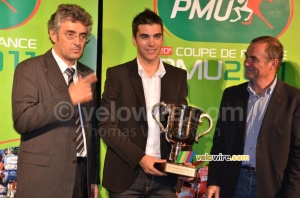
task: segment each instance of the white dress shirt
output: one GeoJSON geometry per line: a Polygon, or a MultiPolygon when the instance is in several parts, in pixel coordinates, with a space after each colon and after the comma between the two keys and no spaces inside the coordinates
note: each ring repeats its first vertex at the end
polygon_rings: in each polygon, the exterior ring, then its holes
{"type": "MultiPolygon", "coordinates": [[[[147,113],[148,130],[148,134],[145,153],[148,155],[158,158],[161,158],[160,145],[160,129],[158,123],[153,119],[152,114],[152,107],[156,104],[160,102],[161,90],[161,79],[165,74],[166,73],[165,69],[161,60],[160,61],[158,69],[152,77],[148,77],[145,72],[138,59],[137,58],[138,68],[138,72],[142,80],[143,87],[146,105],[147,113]]],[[[156,118],[159,119],[159,107],[155,112],[156,118]]]]}

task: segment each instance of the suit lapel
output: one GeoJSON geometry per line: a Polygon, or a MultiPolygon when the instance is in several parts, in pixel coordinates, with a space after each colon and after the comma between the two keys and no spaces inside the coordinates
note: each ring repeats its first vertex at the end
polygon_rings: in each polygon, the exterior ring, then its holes
{"type": "MultiPolygon", "coordinates": [[[[247,112],[249,96],[249,93],[247,89],[248,85],[248,81],[247,83],[244,83],[243,86],[241,86],[237,93],[239,95],[233,95],[230,97],[235,97],[236,101],[237,99],[237,103],[236,107],[238,108],[242,108],[242,111],[236,111],[239,113],[236,117],[235,119],[241,120],[240,119],[242,116],[243,121],[237,123],[241,126],[238,128],[242,129],[243,134],[243,144],[245,143],[246,133],[247,114],[249,112],[247,112]]],[[[234,102],[234,99],[233,100],[234,102]]]]}
{"type": "Polygon", "coordinates": [[[160,102],[167,101],[169,101],[169,93],[171,89],[170,88],[170,84],[171,86],[170,82],[172,82],[172,79],[169,77],[172,75],[168,75],[169,73],[168,68],[165,64],[164,66],[166,71],[165,75],[161,78],[161,93],[160,102]]]}
{"type": "Polygon", "coordinates": [[[45,75],[47,79],[56,89],[61,90],[67,90],[67,85],[59,67],[52,54],[51,50],[49,50],[45,55],[45,66],[44,64],[45,71],[45,75]]]}
{"type": "MultiPolygon", "coordinates": [[[[134,88],[137,98],[140,103],[140,107],[137,106],[137,108],[144,108],[146,111],[146,105],[142,80],[138,73],[138,68],[137,61],[135,58],[134,60],[130,62],[128,66],[129,68],[129,76],[131,80],[133,88],[134,88]]],[[[148,133],[148,129],[147,120],[145,119],[140,119],[139,121],[141,124],[141,132],[143,133],[144,137],[147,137],[148,133]]]]}
{"type": "Polygon", "coordinates": [[[81,64],[78,60],[77,63],[77,68],[78,76],[81,75],[83,77],[87,75],[88,75],[88,70],[86,70],[82,64],[82,62],[81,64]]]}
{"type": "Polygon", "coordinates": [[[275,119],[274,116],[279,115],[278,112],[278,108],[273,108],[275,107],[279,107],[281,102],[284,100],[285,94],[284,85],[282,81],[278,78],[277,79],[277,83],[275,87],[271,97],[267,108],[265,114],[261,127],[261,130],[259,131],[263,131],[265,129],[263,128],[269,125],[269,124],[274,122],[275,119]]]}
{"type": "Polygon", "coordinates": [[[136,59],[134,59],[129,66],[130,68],[129,75],[132,82],[132,84],[138,99],[140,102],[141,106],[146,108],[145,98],[144,93],[143,87],[142,80],[138,73],[138,68],[136,59]]]}

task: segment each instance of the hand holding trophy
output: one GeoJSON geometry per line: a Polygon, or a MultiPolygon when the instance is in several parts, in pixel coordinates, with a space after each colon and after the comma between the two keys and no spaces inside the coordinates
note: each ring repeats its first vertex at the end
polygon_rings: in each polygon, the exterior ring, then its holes
{"type": "Polygon", "coordinates": [[[165,133],[165,137],[167,141],[171,143],[171,152],[168,161],[162,167],[158,167],[158,164],[155,164],[158,169],[163,169],[164,172],[176,174],[189,177],[196,177],[196,168],[194,167],[186,166],[181,163],[176,163],[181,151],[191,151],[193,143],[198,141],[199,138],[207,134],[211,130],[213,122],[210,116],[199,109],[190,106],[178,104],[165,104],[163,101],[154,105],[152,109],[152,115],[154,119],[159,125],[162,133],[165,133]],[[165,115],[168,114],[167,125],[165,129],[161,123],[155,116],[155,111],[157,107],[164,107],[164,111],[161,113],[165,115]],[[202,124],[202,118],[208,119],[209,126],[207,130],[200,134],[196,135],[199,124],[202,124]]]}

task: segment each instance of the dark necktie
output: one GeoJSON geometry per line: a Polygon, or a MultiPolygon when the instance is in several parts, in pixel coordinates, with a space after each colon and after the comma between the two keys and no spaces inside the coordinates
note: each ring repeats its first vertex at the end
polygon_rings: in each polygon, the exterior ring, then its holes
{"type": "MultiPolygon", "coordinates": [[[[76,140],[76,149],[78,154],[81,155],[84,150],[84,142],[82,130],[80,123],[79,111],[78,113],[75,118],[76,118],[76,136],[75,134],[76,140]]],[[[75,72],[75,69],[71,67],[69,68],[67,68],[66,71],[65,71],[68,76],[68,87],[73,81],[73,76],[75,72]]]]}

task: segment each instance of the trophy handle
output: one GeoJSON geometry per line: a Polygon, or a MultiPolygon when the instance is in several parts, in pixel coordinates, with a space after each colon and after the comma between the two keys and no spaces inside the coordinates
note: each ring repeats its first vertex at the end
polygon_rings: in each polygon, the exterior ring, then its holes
{"type": "Polygon", "coordinates": [[[166,129],[165,129],[159,120],[155,117],[155,113],[154,113],[156,108],[160,106],[166,107],[165,111],[163,112],[162,113],[162,114],[166,114],[168,113],[168,109],[166,104],[164,102],[160,102],[156,104],[152,107],[152,116],[154,119],[159,125],[161,132],[162,133],[166,132],[165,133],[167,132],[167,126],[166,128],[166,129]]]}
{"type": "Polygon", "coordinates": [[[198,142],[198,139],[203,136],[210,132],[210,131],[212,127],[213,122],[211,118],[208,114],[204,113],[203,112],[200,116],[199,120],[199,124],[203,123],[202,122],[201,119],[204,118],[206,118],[209,122],[209,128],[205,131],[203,133],[199,134],[195,137],[195,141],[198,142]]]}

